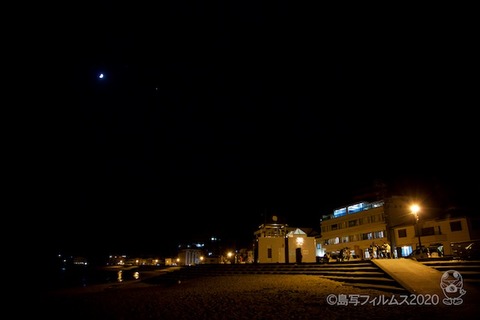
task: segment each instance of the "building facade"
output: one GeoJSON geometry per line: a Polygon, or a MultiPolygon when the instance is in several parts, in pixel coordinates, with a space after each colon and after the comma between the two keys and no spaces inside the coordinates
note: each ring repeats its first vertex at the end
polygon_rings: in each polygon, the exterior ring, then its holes
{"type": "Polygon", "coordinates": [[[337,209],[330,215],[323,216],[320,223],[321,229],[321,241],[319,241],[319,249],[325,254],[332,256],[339,256],[342,250],[349,250],[350,256],[366,258],[370,258],[368,248],[375,243],[382,243],[387,240],[387,228],[383,201],[379,201],[374,203],[361,202],[337,209]]]}
{"type": "Polygon", "coordinates": [[[466,217],[449,217],[441,219],[432,219],[420,220],[418,224],[394,227],[394,231],[397,248],[397,256],[407,256],[411,254],[415,248],[421,246],[427,248],[431,257],[444,256],[449,256],[453,255],[451,244],[457,242],[461,242],[471,240],[472,236],[470,232],[469,221],[466,217]]]}
{"type": "Polygon", "coordinates": [[[269,223],[260,225],[258,230],[254,233],[255,237],[254,254],[254,261],[257,263],[309,263],[316,262],[316,241],[315,237],[310,236],[300,228],[296,228],[290,227],[286,224],[278,223],[269,223]]]}
{"type": "Polygon", "coordinates": [[[413,202],[409,197],[394,196],[373,202],[358,202],[335,210],[332,214],[323,216],[320,222],[321,234],[317,239],[317,256],[323,256],[327,253],[333,256],[338,256],[342,250],[347,250],[351,256],[367,259],[382,257],[373,247],[379,248],[383,245],[388,243],[391,253],[391,257],[407,257],[415,251],[423,248],[437,256],[452,255],[451,243],[470,240],[474,238],[471,232],[470,220],[465,217],[448,215],[441,218],[432,212],[426,213],[420,220],[411,209],[413,202]]]}

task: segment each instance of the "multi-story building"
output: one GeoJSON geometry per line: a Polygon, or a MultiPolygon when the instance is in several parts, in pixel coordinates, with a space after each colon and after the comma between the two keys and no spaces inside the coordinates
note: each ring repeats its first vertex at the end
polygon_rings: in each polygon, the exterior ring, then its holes
{"type": "Polygon", "coordinates": [[[375,242],[380,243],[387,240],[387,231],[385,215],[383,209],[384,201],[378,201],[374,203],[360,202],[344,207],[339,208],[334,210],[333,214],[323,216],[320,222],[321,230],[321,236],[318,242],[318,250],[324,254],[329,254],[333,256],[339,255],[340,251],[345,249],[349,250],[352,256],[356,256],[370,258],[368,248],[375,242]]]}
{"type": "Polygon", "coordinates": [[[179,250],[177,258],[177,263],[178,265],[189,266],[195,265],[203,263],[205,258],[203,249],[198,248],[184,248],[179,250]]]}
{"type": "Polygon", "coordinates": [[[470,227],[470,221],[466,216],[450,217],[419,220],[418,224],[399,226],[394,228],[395,239],[397,246],[397,256],[408,256],[420,243],[422,247],[428,248],[432,257],[445,255],[449,256],[453,255],[451,243],[467,241],[473,239],[470,227]]]}
{"type": "Polygon", "coordinates": [[[326,252],[336,256],[342,249],[350,252],[351,256],[356,256],[360,258],[373,258],[378,256],[372,248],[387,243],[391,246],[391,253],[393,257],[405,257],[411,254],[415,249],[423,247],[430,248],[440,255],[448,255],[452,254],[450,246],[452,242],[465,241],[475,238],[471,231],[470,219],[465,217],[448,215],[442,217],[434,212],[426,212],[420,220],[411,207],[413,202],[409,197],[394,196],[372,202],[358,202],[335,210],[332,214],[323,216],[320,222],[321,234],[317,239],[317,256],[323,256],[326,252]]]}

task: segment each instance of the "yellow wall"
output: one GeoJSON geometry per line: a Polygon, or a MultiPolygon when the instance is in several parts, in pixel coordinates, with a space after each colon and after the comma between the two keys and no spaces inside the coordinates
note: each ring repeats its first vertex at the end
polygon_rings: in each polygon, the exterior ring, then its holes
{"type": "MultiPolygon", "coordinates": [[[[431,245],[429,244],[440,243],[444,244],[444,255],[451,255],[452,253],[450,245],[453,242],[467,241],[470,240],[470,236],[467,221],[465,218],[453,218],[455,219],[435,220],[428,220],[420,223],[420,227],[424,228],[433,227],[435,231],[435,235],[421,236],[420,239],[423,246],[427,247],[431,245]],[[461,222],[461,231],[451,231],[450,222],[461,222]]],[[[394,233],[396,240],[397,246],[401,247],[404,246],[410,246],[415,249],[418,242],[418,237],[415,232],[415,225],[400,227],[394,229],[394,233]],[[407,236],[402,238],[398,237],[399,233],[398,230],[406,229],[407,236]]]]}
{"type": "Polygon", "coordinates": [[[262,237],[258,239],[258,263],[285,263],[285,239],[282,237],[262,237]],[[272,257],[268,259],[268,248],[272,248],[272,257]]]}
{"type": "Polygon", "coordinates": [[[296,262],[296,248],[300,247],[302,255],[302,263],[307,263],[316,262],[316,242],[314,237],[297,236],[293,236],[288,238],[289,253],[289,262],[292,263],[296,262]],[[300,245],[298,244],[297,239],[299,237],[303,238],[303,243],[300,245]]]}
{"type": "MultiPolygon", "coordinates": [[[[258,263],[285,263],[285,238],[281,237],[262,237],[258,239],[258,263]],[[268,248],[272,248],[272,257],[268,259],[268,248]]],[[[316,242],[314,237],[297,236],[295,235],[288,238],[288,247],[289,251],[288,255],[289,259],[289,263],[296,263],[296,247],[302,247],[302,263],[316,262],[316,242]],[[297,238],[299,237],[303,238],[303,242],[301,245],[297,245],[297,238]]]]}

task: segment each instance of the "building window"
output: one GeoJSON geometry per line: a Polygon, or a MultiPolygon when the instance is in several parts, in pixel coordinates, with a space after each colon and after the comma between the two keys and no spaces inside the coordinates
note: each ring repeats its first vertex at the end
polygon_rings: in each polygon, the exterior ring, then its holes
{"type": "Polygon", "coordinates": [[[357,220],[351,220],[348,222],[348,226],[350,227],[353,227],[357,225],[357,220]]]}
{"type": "Polygon", "coordinates": [[[450,228],[452,232],[455,231],[460,231],[462,230],[461,221],[457,221],[453,222],[450,222],[450,228]]]}
{"type": "Polygon", "coordinates": [[[433,227],[430,227],[426,228],[422,228],[421,231],[421,235],[425,236],[434,235],[434,229],[433,227]]]}
{"type": "Polygon", "coordinates": [[[379,231],[374,233],[374,238],[380,239],[378,238],[384,238],[385,236],[384,237],[384,233],[383,231],[379,231]]]}
{"type": "Polygon", "coordinates": [[[398,232],[398,236],[399,238],[403,238],[407,237],[407,233],[406,229],[399,229],[398,232]]]}
{"type": "Polygon", "coordinates": [[[272,248],[268,248],[267,251],[267,256],[270,260],[272,257],[272,248]]]}
{"type": "Polygon", "coordinates": [[[338,229],[338,225],[336,224],[332,224],[331,226],[331,230],[337,230],[338,229]]]}

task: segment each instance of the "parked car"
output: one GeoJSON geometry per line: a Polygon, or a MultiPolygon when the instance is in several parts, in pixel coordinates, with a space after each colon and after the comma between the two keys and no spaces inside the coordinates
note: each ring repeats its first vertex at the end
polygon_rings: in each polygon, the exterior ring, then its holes
{"type": "Polygon", "coordinates": [[[410,258],[419,259],[423,259],[430,258],[430,249],[422,246],[421,248],[418,248],[412,251],[412,253],[407,257],[410,258]]]}
{"type": "Polygon", "coordinates": [[[451,243],[452,251],[454,259],[467,260],[480,260],[480,240],[470,240],[472,241],[455,242],[451,243]]]}

